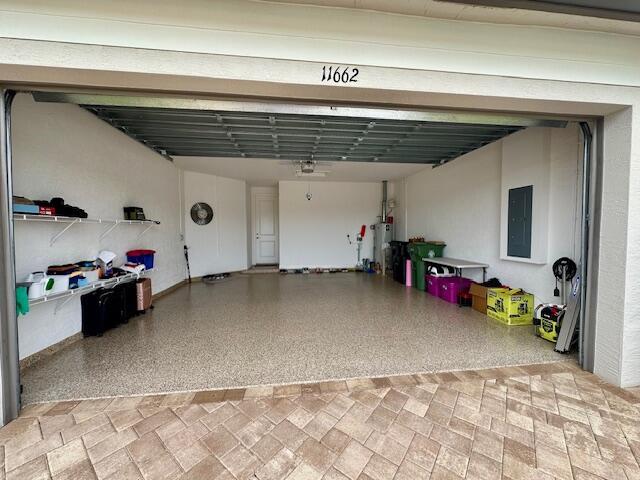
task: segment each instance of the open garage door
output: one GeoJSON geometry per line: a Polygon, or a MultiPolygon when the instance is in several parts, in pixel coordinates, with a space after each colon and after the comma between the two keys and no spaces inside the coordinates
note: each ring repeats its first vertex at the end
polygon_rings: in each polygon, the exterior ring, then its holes
{"type": "Polygon", "coordinates": [[[564,128],[568,120],[564,119],[453,111],[421,111],[355,107],[307,105],[208,100],[173,99],[49,93],[34,93],[36,101],[73,103],[81,106],[138,141],[161,154],[171,156],[194,156],[361,162],[442,164],[524,128],[533,126],[564,128]]]}

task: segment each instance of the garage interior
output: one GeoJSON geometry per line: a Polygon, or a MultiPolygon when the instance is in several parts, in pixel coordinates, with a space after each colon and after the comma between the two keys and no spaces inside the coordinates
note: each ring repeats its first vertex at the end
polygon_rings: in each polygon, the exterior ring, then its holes
{"type": "Polygon", "coordinates": [[[462,275],[478,283],[490,278],[533,295],[532,305],[560,302],[551,265],[564,256],[580,264],[582,189],[582,136],[576,119],[466,112],[393,110],[380,108],[48,93],[18,93],[12,110],[13,193],[33,200],[60,197],[88,213],[82,221],[35,218],[18,213],[14,216],[17,281],[49,267],[96,259],[101,250],[117,253],[114,267],[124,264],[128,250],[155,250],[154,267],[142,276],[152,280],[155,307],[98,337],[82,335],[81,296],[90,286],[29,300],[29,312],[18,319],[23,404],[46,401],[297,383],[556,362],[573,357],[554,352],[554,344],[535,335],[533,325],[506,325],[474,309],[447,302],[416,287],[417,278],[394,279],[391,260],[375,265],[373,225],[388,224],[392,241],[404,242],[417,237],[444,247],[443,256],[488,266],[462,271],[462,275]],[[527,255],[509,255],[509,191],[530,186],[533,194],[527,255]],[[126,206],[142,207],[149,222],[119,222],[126,206]]]}

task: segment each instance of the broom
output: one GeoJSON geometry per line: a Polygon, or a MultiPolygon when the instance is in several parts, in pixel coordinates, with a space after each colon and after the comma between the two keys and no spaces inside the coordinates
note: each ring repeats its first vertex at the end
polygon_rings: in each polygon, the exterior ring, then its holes
{"type": "Polygon", "coordinates": [[[186,262],[187,271],[188,277],[188,283],[191,284],[192,282],[190,272],[189,257],[188,252],[188,248],[185,244],[184,247],[184,254],[186,262]]]}

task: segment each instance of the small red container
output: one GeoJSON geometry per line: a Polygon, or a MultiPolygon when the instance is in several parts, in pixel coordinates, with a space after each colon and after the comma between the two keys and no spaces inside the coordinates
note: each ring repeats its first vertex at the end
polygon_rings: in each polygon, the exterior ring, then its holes
{"type": "Polygon", "coordinates": [[[54,207],[46,207],[40,206],[39,209],[39,214],[42,215],[54,216],[56,213],[56,211],[54,207]]]}
{"type": "Polygon", "coordinates": [[[468,290],[463,290],[458,293],[458,305],[462,307],[471,307],[472,305],[472,297],[468,290]]]}
{"type": "Polygon", "coordinates": [[[444,300],[450,303],[458,303],[458,296],[459,292],[469,289],[472,280],[462,277],[455,277],[443,277],[440,283],[440,288],[439,297],[444,300]]]}

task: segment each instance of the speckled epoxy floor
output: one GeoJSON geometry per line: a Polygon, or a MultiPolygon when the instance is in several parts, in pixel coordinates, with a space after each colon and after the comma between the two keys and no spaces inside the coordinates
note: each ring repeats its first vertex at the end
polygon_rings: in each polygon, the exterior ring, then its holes
{"type": "Polygon", "coordinates": [[[155,310],[97,338],[85,338],[23,372],[24,403],[67,399],[245,386],[476,368],[557,361],[567,358],[554,352],[551,344],[534,336],[531,327],[506,327],[469,308],[461,308],[379,276],[340,273],[299,275],[238,275],[215,285],[193,284],[158,300],[155,310]]]}

